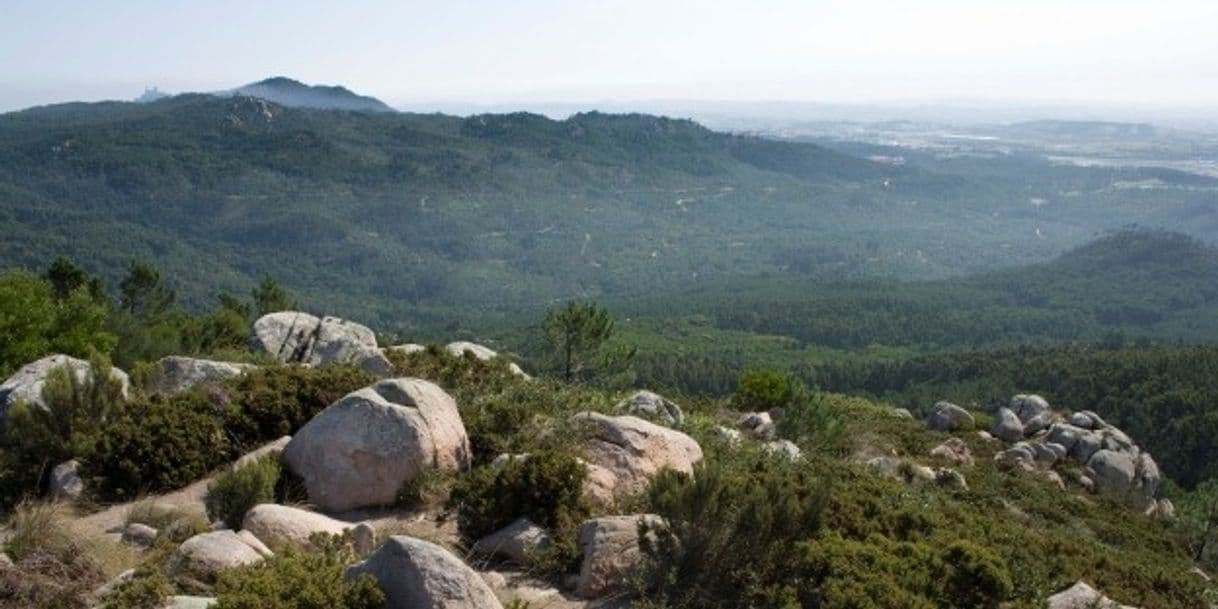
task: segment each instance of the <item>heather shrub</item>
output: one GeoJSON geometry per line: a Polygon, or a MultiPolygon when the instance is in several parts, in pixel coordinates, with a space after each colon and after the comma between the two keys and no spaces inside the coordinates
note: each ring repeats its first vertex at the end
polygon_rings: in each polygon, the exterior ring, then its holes
{"type": "Polygon", "coordinates": [[[586,473],[585,466],[572,456],[558,451],[543,450],[523,458],[515,458],[500,466],[484,466],[475,469],[457,481],[450,495],[449,506],[456,511],[459,528],[464,536],[472,541],[501,529],[520,517],[526,517],[539,526],[556,529],[577,525],[590,511],[581,493],[586,473]]]}
{"type": "Polygon", "coordinates": [[[385,603],[384,595],[371,575],[366,574],[351,582],[344,578],[344,571],[348,565],[358,560],[349,535],[339,536],[314,535],[311,540],[317,551],[308,552],[292,547],[286,547],[279,553],[263,562],[234,569],[222,573],[215,587],[217,602],[213,609],[381,609],[385,603]]]}
{"type": "Polygon", "coordinates": [[[136,397],[98,431],[96,456],[82,460],[82,471],[87,481],[102,499],[118,501],[132,499],[144,492],[155,492],[182,487],[204,477],[216,468],[233,459],[236,455],[222,420],[216,413],[216,406],[210,398],[197,391],[173,396],[136,397]]]}
{"type": "Polygon", "coordinates": [[[330,404],[349,393],[374,383],[375,378],[359,369],[348,366],[329,366],[316,368],[299,366],[274,366],[255,370],[230,381],[222,391],[224,427],[238,449],[248,450],[286,435],[292,434],[330,404]]]}
{"type": "Polygon", "coordinates": [[[270,454],[243,465],[230,467],[216,476],[209,487],[204,500],[209,520],[223,521],[227,527],[235,530],[240,529],[245,514],[256,505],[274,501],[276,486],[283,468],[278,454],[270,454]]]}

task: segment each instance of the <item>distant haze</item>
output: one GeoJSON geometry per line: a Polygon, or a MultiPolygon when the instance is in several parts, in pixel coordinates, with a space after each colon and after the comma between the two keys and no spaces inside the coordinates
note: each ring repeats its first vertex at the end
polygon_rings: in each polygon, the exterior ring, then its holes
{"type": "Polygon", "coordinates": [[[384,0],[339,4],[309,0],[166,2],[161,0],[61,1],[6,0],[0,25],[0,111],[69,100],[132,99],[150,85],[172,92],[227,89],[280,73],[310,83],[341,84],[399,107],[441,109],[464,107],[536,107],[543,104],[612,105],[633,100],[806,101],[841,103],[895,103],[1044,104],[1106,108],[1171,106],[1201,116],[1218,105],[1218,2],[1194,0],[918,0],[845,0],[756,2],[627,0],[589,2],[548,0],[408,2],[384,0]]]}

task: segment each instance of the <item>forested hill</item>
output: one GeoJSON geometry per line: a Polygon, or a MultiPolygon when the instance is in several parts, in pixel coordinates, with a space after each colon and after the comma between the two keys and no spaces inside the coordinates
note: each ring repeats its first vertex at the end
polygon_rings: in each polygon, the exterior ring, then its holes
{"type": "Polygon", "coordinates": [[[851,350],[876,345],[926,349],[1040,342],[1093,341],[1116,335],[1157,340],[1196,342],[1218,340],[1218,250],[1185,235],[1149,229],[1126,229],[1106,236],[1045,263],[962,278],[922,282],[865,281],[843,283],[757,279],[734,282],[685,294],[683,308],[667,302],[641,301],[625,308],[635,316],[708,314],[719,329],[789,337],[814,346],[851,350]]]}
{"type": "Polygon", "coordinates": [[[247,96],[184,95],[148,103],[65,104],[0,115],[0,219],[8,229],[0,250],[0,267],[44,268],[55,256],[68,256],[115,285],[130,258],[143,258],[160,267],[192,309],[210,306],[217,292],[245,293],[264,272],[277,277],[315,311],[343,311],[386,330],[418,328],[490,313],[534,311],[560,298],[630,298],[737,276],[938,278],[1041,261],[1084,241],[1097,230],[1140,221],[1189,231],[1197,208],[1214,197],[1206,185],[1162,191],[1151,206],[1139,192],[1112,186],[1142,178],[1142,170],[1068,168],[1047,176],[1042,188],[1072,194],[1054,205],[1031,205],[1027,188],[919,168],[880,165],[814,145],[716,133],[689,121],[638,115],[579,114],[561,122],[528,113],[471,117],[301,109],[247,96]]]}

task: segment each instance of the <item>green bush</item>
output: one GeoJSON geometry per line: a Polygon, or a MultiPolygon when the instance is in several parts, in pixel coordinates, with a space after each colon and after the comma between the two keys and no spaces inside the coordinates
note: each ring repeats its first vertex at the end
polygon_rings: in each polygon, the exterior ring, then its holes
{"type": "Polygon", "coordinates": [[[791,397],[790,392],[791,387],[786,374],[772,370],[747,370],[740,375],[738,382],[738,387],[732,399],[734,407],[741,411],[766,411],[784,406],[791,397]]]}
{"type": "Polygon", "coordinates": [[[650,509],[664,518],[668,525],[645,536],[642,548],[648,562],[642,577],[643,594],[659,606],[696,608],[739,607],[777,607],[790,606],[799,581],[792,556],[797,555],[798,544],[820,529],[827,492],[825,481],[812,474],[810,469],[758,451],[744,449],[698,468],[693,478],[668,471],[654,480],[649,491],[650,509]]]}
{"type": "Polygon", "coordinates": [[[793,381],[788,390],[788,398],[777,424],[777,430],[780,436],[795,442],[806,448],[828,451],[835,450],[843,428],[834,407],[832,397],[826,394],[809,390],[802,382],[793,381]]]}
{"type": "Polygon", "coordinates": [[[456,510],[459,528],[466,538],[473,541],[501,529],[520,517],[527,517],[537,525],[554,530],[573,528],[587,516],[589,508],[581,492],[586,473],[585,467],[573,456],[556,451],[540,451],[525,458],[512,459],[500,467],[487,466],[476,468],[457,482],[450,496],[449,505],[456,510]]]}
{"type": "Polygon", "coordinates": [[[372,576],[366,574],[353,581],[348,581],[343,577],[346,567],[358,559],[353,549],[349,535],[341,537],[314,536],[310,540],[319,551],[309,552],[290,547],[263,562],[222,572],[215,588],[217,603],[213,609],[381,609],[385,603],[385,598],[372,576]]]}
{"type": "Polygon", "coordinates": [[[372,384],[375,380],[372,376],[354,367],[342,366],[329,366],[317,368],[298,366],[273,366],[252,371],[229,382],[219,396],[226,404],[224,411],[224,426],[238,449],[248,450],[286,435],[291,435],[322,410],[348,393],[372,384]]]}
{"type": "Polygon", "coordinates": [[[47,376],[43,391],[44,408],[18,403],[9,408],[3,431],[0,435],[0,510],[13,506],[24,497],[40,495],[45,487],[51,470],[55,465],[72,458],[87,460],[97,452],[97,431],[107,419],[123,407],[122,384],[110,376],[110,366],[103,358],[95,357],[91,363],[94,380],[79,380],[67,366],[51,370],[47,376]]]}
{"type": "Polygon", "coordinates": [[[132,499],[142,493],[179,488],[204,477],[218,467],[232,460],[235,454],[222,421],[216,414],[214,403],[202,393],[193,392],[172,396],[136,397],[98,431],[96,456],[82,460],[82,473],[87,481],[102,499],[119,501],[132,499]]]}
{"type": "Polygon", "coordinates": [[[173,595],[175,589],[169,578],[161,570],[154,568],[142,567],[136,571],[132,578],[120,584],[108,595],[104,598],[100,609],[161,609],[164,605],[169,596],[173,595]]]}
{"type": "Polygon", "coordinates": [[[217,475],[209,487],[204,501],[209,519],[213,521],[222,520],[229,529],[240,529],[244,516],[250,509],[259,504],[273,502],[277,483],[283,468],[278,454],[264,456],[244,465],[232,467],[217,475]]]}

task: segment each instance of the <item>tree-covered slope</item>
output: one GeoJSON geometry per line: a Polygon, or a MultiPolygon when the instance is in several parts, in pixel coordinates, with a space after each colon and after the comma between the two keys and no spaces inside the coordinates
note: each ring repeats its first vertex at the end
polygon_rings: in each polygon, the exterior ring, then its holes
{"type": "MultiPolygon", "coordinates": [[[[388,328],[405,329],[489,314],[528,310],[571,296],[628,297],[729,277],[763,274],[802,277],[942,277],[1043,260],[1104,228],[1146,218],[1147,202],[1113,183],[1144,178],[1142,170],[1061,170],[1046,176],[1048,187],[1075,192],[1070,200],[1046,206],[1029,205],[1027,191],[988,177],[880,165],[818,146],[715,133],[689,121],[634,115],[579,114],[561,122],[530,114],[447,116],[287,108],[258,98],[186,95],[143,104],[65,104],[0,115],[0,218],[9,230],[0,250],[0,267],[43,268],[54,256],[67,255],[114,282],[130,257],[149,258],[174,278],[187,304],[200,309],[215,291],[244,292],[265,272],[274,275],[318,309],[348,311],[388,328]]],[[[1187,213],[1214,192],[1205,184],[1157,195],[1152,208],[1187,213]]],[[[1155,218],[1182,230],[1197,226],[1169,213],[1155,218]]]]}

